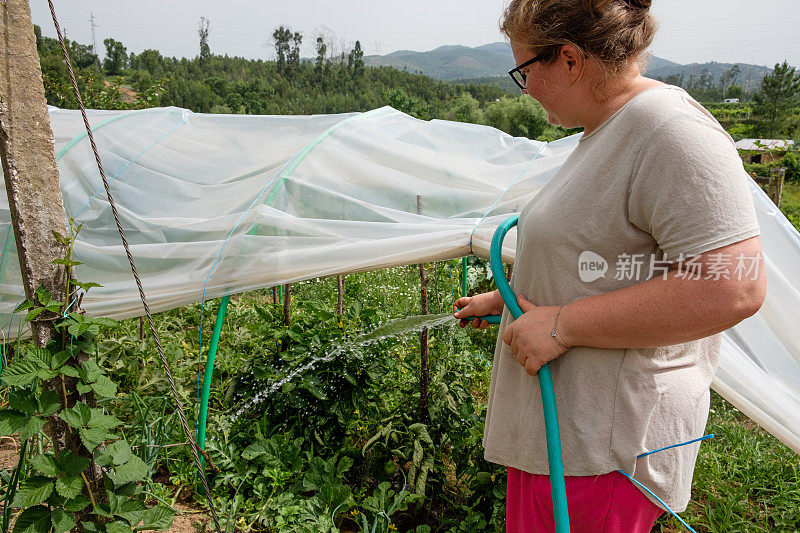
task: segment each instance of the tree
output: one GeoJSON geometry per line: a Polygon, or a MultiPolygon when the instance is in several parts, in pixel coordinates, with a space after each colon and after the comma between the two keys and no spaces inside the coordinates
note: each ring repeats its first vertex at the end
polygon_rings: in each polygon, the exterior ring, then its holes
{"type": "Polygon", "coordinates": [[[273,31],[273,41],[276,53],[276,64],[278,72],[282,74],[286,68],[287,60],[290,50],[291,31],[282,25],[273,31]]]}
{"type": "Polygon", "coordinates": [[[741,85],[733,84],[728,87],[724,94],[724,98],[732,98],[739,99],[743,98],[744,94],[743,89],[741,85]]]}
{"type": "Polygon", "coordinates": [[[522,136],[535,139],[544,132],[547,122],[547,117],[545,111],[538,102],[526,96],[521,96],[514,98],[503,97],[486,108],[484,115],[487,124],[503,131],[513,136],[522,136]]]}
{"type": "Polygon", "coordinates": [[[349,56],[348,61],[348,65],[352,74],[353,78],[357,80],[363,78],[365,71],[363,57],[363,52],[360,41],[356,40],[354,47],[349,56]]]}
{"type": "Polygon", "coordinates": [[[424,120],[429,118],[428,112],[428,108],[425,102],[421,99],[409,94],[401,88],[393,88],[388,90],[385,97],[388,105],[398,110],[408,114],[416,118],[419,118],[424,120]]]}
{"type": "Polygon", "coordinates": [[[700,76],[698,77],[697,82],[698,88],[703,89],[710,89],[714,84],[714,77],[709,72],[707,68],[704,68],[701,72],[700,76]]]}
{"type": "Polygon", "coordinates": [[[720,82],[723,94],[727,92],[728,87],[734,85],[737,79],[741,72],[738,64],[734,64],[731,68],[727,69],[721,74],[720,78],[720,82]]]}
{"type": "Polygon", "coordinates": [[[98,62],[98,56],[93,50],[91,45],[86,45],[80,44],[75,41],[70,41],[68,44],[69,55],[74,66],[80,69],[87,68],[94,65],[98,62]]]}
{"type": "Polygon", "coordinates": [[[450,109],[446,115],[446,119],[461,122],[480,124],[483,120],[483,114],[480,108],[480,103],[467,92],[462,92],[457,98],[453,99],[450,109]]]}
{"type": "Polygon", "coordinates": [[[302,42],[302,34],[298,32],[292,33],[290,29],[280,25],[273,33],[273,40],[277,57],[277,68],[278,72],[286,76],[290,75],[295,68],[299,65],[300,59],[300,46],[302,42]]]}
{"type": "Polygon", "coordinates": [[[785,180],[791,181],[800,182],[800,151],[796,150],[792,150],[787,152],[780,165],[786,168],[785,180]]]}
{"type": "Polygon", "coordinates": [[[136,57],[135,62],[130,64],[129,67],[147,71],[152,75],[156,77],[160,77],[164,75],[165,64],[164,60],[159,51],[151,49],[146,49],[136,57]]]}
{"type": "Polygon", "coordinates": [[[112,75],[119,74],[127,65],[127,61],[128,59],[126,47],[120,42],[112,38],[108,38],[103,41],[106,49],[106,57],[103,62],[103,67],[107,74],[112,75]]]}
{"type": "Polygon", "coordinates": [[[297,32],[293,32],[291,39],[291,45],[289,53],[287,59],[287,63],[291,69],[295,69],[299,65],[300,61],[300,46],[301,46],[303,37],[301,33],[297,32]]]}
{"type": "Polygon", "coordinates": [[[760,89],[753,97],[754,103],[754,112],[764,118],[768,126],[767,131],[772,138],[781,128],[792,108],[797,105],[800,98],[800,74],[795,73],[795,68],[788,65],[787,60],[780,64],[776,64],[772,73],[762,79],[760,89]]]}
{"type": "Polygon", "coordinates": [[[683,71],[677,74],[672,74],[668,75],[665,79],[661,80],[668,84],[680,87],[684,87],[685,79],[685,73],[683,71]]]}
{"type": "Polygon", "coordinates": [[[327,46],[322,36],[318,36],[316,42],[316,54],[317,52],[315,71],[318,76],[321,75],[326,61],[327,46]]]}
{"type": "Polygon", "coordinates": [[[206,63],[211,54],[208,42],[209,29],[210,21],[204,17],[201,17],[198,28],[198,34],[200,41],[200,46],[199,61],[201,66],[205,66],[206,63]]]}

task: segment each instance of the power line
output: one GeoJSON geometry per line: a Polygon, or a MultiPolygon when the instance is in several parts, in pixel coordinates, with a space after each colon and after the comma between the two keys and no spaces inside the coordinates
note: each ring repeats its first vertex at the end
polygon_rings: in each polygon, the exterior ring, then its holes
{"type": "Polygon", "coordinates": [[[95,22],[95,18],[92,12],[90,12],[91,33],[92,37],[92,46],[93,52],[97,53],[96,31],[97,25],[95,22]]]}

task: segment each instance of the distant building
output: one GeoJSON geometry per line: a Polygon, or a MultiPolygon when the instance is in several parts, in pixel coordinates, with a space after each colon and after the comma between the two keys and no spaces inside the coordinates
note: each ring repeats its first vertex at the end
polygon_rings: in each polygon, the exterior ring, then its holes
{"type": "Polygon", "coordinates": [[[786,151],[793,149],[795,144],[793,140],[763,139],[743,139],[735,143],[737,149],[744,162],[751,163],[768,163],[780,159],[784,156],[786,151]]]}
{"type": "Polygon", "coordinates": [[[737,98],[728,98],[723,100],[723,103],[740,103],[740,100],[737,98]]]}

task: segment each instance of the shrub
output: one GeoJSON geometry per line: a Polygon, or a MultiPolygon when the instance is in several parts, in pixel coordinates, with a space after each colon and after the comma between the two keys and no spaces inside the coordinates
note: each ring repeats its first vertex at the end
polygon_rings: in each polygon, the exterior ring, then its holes
{"type": "Polygon", "coordinates": [[[501,130],[513,136],[535,139],[543,133],[548,123],[546,113],[539,103],[525,95],[514,98],[504,97],[488,106],[484,113],[486,124],[501,130]]]}
{"type": "Polygon", "coordinates": [[[780,164],[786,168],[785,180],[790,181],[800,181],[800,151],[794,150],[796,151],[790,151],[785,155],[780,164]]]}

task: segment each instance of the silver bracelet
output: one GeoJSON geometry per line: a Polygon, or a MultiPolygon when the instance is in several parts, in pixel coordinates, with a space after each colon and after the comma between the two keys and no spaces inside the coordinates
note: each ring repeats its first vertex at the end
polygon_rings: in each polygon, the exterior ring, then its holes
{"type": "Polygon", "coordinates": [[[558,339],[556,332],[557,325],[559,316],[561,311],[566,304],[560,306],[555,318],[553,327],[551,333],[551,335],[563,348],[568,349],[568,347],[558,339]]]}

